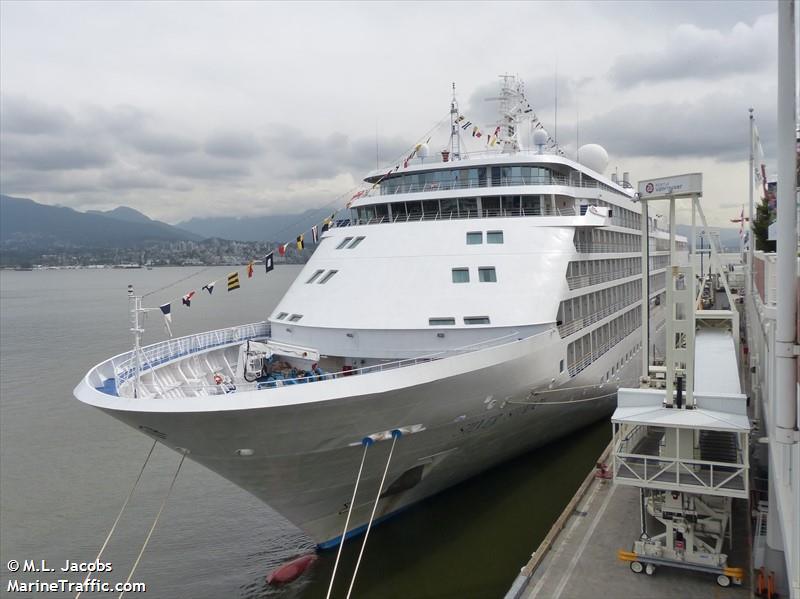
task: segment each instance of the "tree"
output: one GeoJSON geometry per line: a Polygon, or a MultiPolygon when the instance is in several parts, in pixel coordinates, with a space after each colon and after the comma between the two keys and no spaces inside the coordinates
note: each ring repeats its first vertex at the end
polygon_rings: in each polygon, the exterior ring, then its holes
{"type": "Polygon", "coordinates": [[[772,220],[772,212],[770,208],[770,191],[767,194],[756,207],[756,213],[752,228],[756,243],[755,249],[767,252],[776,252],[776,241],[768,241],[768,230],[772,220]]]}

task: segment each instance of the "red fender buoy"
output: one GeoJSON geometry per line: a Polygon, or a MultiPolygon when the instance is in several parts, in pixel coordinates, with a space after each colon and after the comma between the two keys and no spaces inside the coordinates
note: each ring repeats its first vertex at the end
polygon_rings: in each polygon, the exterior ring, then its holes
{"type": "Polygon", "coordinates": [[[304,573],[317,559],[316,554],[310,554],[301,556],[280,566],[267,576],[266,582],[271,585],[285,584],[294,581],[304,573]]]}

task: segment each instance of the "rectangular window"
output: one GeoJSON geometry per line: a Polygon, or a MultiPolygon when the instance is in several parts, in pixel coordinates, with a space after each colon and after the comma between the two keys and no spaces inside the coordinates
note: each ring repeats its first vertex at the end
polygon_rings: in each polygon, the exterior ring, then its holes
{"type": "Polygon", "coordinates": [[[479,282],[497,282],[496,272],[495,267],[481,267],[478,269],[479,273],[479,282]]]}
{"type": "Polygon", "coordinates": [[[487,231],[487,243],[492,244],[503,244],[504,242],[503,231],[487,231]]]}
{"type": "Polygon", "coordinates": [[[458,202],[459,213],[461,217],[472,217],[477,216],[477,198],[460,198],[458,202]]]}
{"type": "Polygon", "coordinates": [[[288,313],[284,312],[280,312],[276,317],[277,320],[282,320],[288,316],[288,313]]]}
{"type": "Polygon", "coordinates": [[[344,248],[347,244],[353,240],[353,237],[345,237],[339,244],[336,249],[340,249],[344,248]]]}
{"type": "Polygon", "coordinates": [[[306,282],[306,284],[310,284],[314,282],[324,271],[325,270],[318,270],[314,272],[314,273],[306,282]]]}
{"type": "Polygon", "coordinates": [[[455,319],[451,317],[444,318],[429,318],[429,326],[440,326],[455,325],[455,319]]]}
{"type": "Polygon", "coordinates": [[[352,249],[358,246],[365,238],[366,237],[360,236],[355,238],[349,246],[347,246],[348,249],[352,249]]]}
{"type": "Polygon", "coordinates": [[[470,281],[469,272],[468,268],[453,268],[452,271],[452,283],[467,283],[470,281]]]}
{"type": "Polygon", "coordinates": [[[488,316],[477,316],[473,317],[465,317],[463,322],[467,325],[475,325],[490,324],[490,320],[488,316]]]}
{"type": "Polygon", "coordinates": [[[292,322],[296,322],[300,320],[303,316],[304,315],[297,314],[293,314],[289,317],[289,321],[292,322]]]}
{"type": "Polygon", "coordinates": [[[483,235],[481,231],[477,232],[466,232],[466,241],[467,245],[475,245],[483,243],[483,235]]]}
{"type": "Polygon", "coordinates": [[[330,270],[319,280],[318,284],[324,284],[328,282],[338,271],[339,270],[330,270]]]}

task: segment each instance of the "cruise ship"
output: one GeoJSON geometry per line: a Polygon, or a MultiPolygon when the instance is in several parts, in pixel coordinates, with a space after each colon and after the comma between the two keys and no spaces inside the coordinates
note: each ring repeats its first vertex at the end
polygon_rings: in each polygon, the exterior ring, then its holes
{"type": "MultiPolygon", "coordinates": [[[[445,149],[433,156],[428,143],[417,144],[413,157],[389,171],[375,171],[364,178],[368,188],[325,230],[312,256],[272,313],[255,323],[170,340],[126,352],[94,366],[75,388],[76,397],[211,469],[260,498],[326,548],[364,529],[374,511],[376,522],[515,455],[548,442],[612,413],[617,387],[636,383],[641,357],[640,306],[645,297],[651,304],[653,335],[660,329],[670,236],[647,222],[650,277],[643,290],[641,209],[627,177],[606,176],[607,154],[599,145],[583,146],[573,161],[555,145],[535,117],[518,82],[506,76],[498,99],[500,117],[481,151],[467,151],[462,117],[454,97],[445,149]],[[357,498],[350,504],[363,455],[357,498]]],[[[131,296],[135,320],[141,311],[141,297],[131,296]]],[[[679,240],[678,253],[686,255],[686,240],[679,240]]]]}

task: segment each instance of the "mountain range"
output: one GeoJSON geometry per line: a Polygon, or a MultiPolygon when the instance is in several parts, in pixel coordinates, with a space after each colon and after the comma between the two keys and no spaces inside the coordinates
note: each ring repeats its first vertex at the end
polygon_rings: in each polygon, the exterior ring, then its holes
{"type": "Polygon", "coordinates": [[[284,241],[293,240],[298,233],[309,230],[312,225],[321,223],[324,219],[330,216],[332,212],[330,208],[308,210],[300,214],[281,214],[262,216],[221,217],[194,218],[178,223],[176,226],[184,230],[206,237],[213,237],[241,241],[284,241]]]}
{"type": "Polygon", "coordinates": [[[202,236],[152,219],[133,209],[122,207],[106,212],[94,211],[82,213],[71,208],[41,204],[29,199],[0,195],[0,243],[5,247],[36,249],[46,249],[70,247],[117,247],[121,248],[136,247],[152,242],[187,241],[201,240],[202,236]]]}
{"type": "MultiPolygon", "coordinates": [[[[155,220],[132,208],[121,206],[112,210],[80,212],[70,208],[41,204],[29,199],[0,195],[0,244],[4,248],[49,250],[68,247],[127,248],[141,247],[155,242],[194,241],[211,238],[245,242],[288,241],[330,215],[330,208],[308,210],[300,214],[285,214],[260,216],[192,218],[174,225],[155,220]]],[[[735,251],[739,248],[739,229],[711,227],[719,233],[722,247],[735,251]]],[[[690,236],[690,226],[678,224],[676,230],[680,235],[690,236]]]]}

